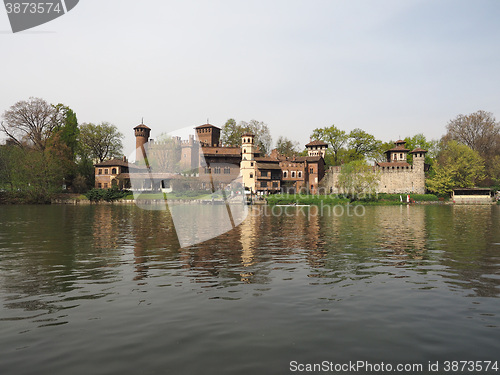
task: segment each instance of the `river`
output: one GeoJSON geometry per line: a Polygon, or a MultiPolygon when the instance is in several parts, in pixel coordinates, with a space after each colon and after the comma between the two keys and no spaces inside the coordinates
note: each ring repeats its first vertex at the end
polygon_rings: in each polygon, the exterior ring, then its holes
{"type": "MultiPolygon", "coordinates": [[[[146,211],[131,205],[105,205],[75,206],[56,205],[50,206],[0,206],[0,374],[283,374],[301,372],[308,365],[327,363],[332,366],[360,360],[367,364],[422,364],[422,370],[405,373],[437,373],[428,367],[437,364],[441,373],[487,373],[474,371],[445,371],[446,361],[498,361],[500,365],[500,206],[369,206],[358,212],[321,212],[315,207],[287,208],[289,212],[272,212],[269,207],[251,207],[247,219],[235,229],[202,243],[181,249],[168,211],[146,211]]],[[[338,370],[331,373],[353,373],[338,370]]]]}

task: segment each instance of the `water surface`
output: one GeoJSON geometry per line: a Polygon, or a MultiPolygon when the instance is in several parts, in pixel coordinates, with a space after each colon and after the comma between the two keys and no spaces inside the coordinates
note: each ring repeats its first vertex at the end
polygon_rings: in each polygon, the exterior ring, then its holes
{"type": "Polygon", "coordinates": [[[423,363],[450,360],[500,360],[500,206],[388,206],[366,207],[363,215],[321,212],[315,208],[292,208],[278,216],[255,206],[244,223],[226,234],[181,250],[168,211],[144,211],[133,206],[102,205],[94,206],[0,206],[0,374],[286,374],[292,360],[302,363],[362,361],[400,363],[423,363]]]}

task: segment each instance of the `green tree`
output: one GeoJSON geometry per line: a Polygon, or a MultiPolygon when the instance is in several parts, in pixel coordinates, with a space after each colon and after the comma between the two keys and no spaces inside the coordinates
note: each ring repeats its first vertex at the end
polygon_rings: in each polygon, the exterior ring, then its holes
{"type": "Polygon", "coordinates": [[[75,112],[67,106],[59,103],[55,107],[55,120],[56,124],[53,130],[60,133],[60,137],[62,142],[67,145],[70,151],[72,159],[75,159],[78,146],[78,141],[79,131],[77,117],[75,112]]]}
{"type": "Polygon", "coordinates": [[[82,154],[100,162],[115,157],[121,157],[123,147],[122,142],[123,134],[119,132],[116,126],[106,122],[103,122],[97,125],[90,123],[83,123],[80,127],[79,141],[82,154]]]}
{"type": "Polygon", "coordinates": [[[375,171],[373,167],[369,166],[364,160],[355,160],[343,165],[337,181],[337,186],[340,192],[354,200],[364,199],[376,194],[376,190],[380,179],[379,173],[375,171]]]}
{"type": "Polygon", "coordinates": [[[4,145],[0,145],[0,190],[5,189],[8,185],[12,190],[12,150],[14,146],[4,145]]]}
{"type": "MultiPolygon", "coordinates": [[[[427,140],[423,133],[419,133],[411,137],[407,137],[403,140],[406,142],[406,148],[410,150],[414,150],[416,148],[420,148],[424,149],[428,151],[425,157],[425,163],[432,165],[438,154],[439,150],[439,141],[435,140],[427,140]]],[[[410,153],[408,156],[408,162],[411,162],[412,155],[410,153]]]]}
{"type": "Polygon", "coordinates": [[[484,173],[485,169],[484,162],[478,152],[463,144],[454,141],[450,141],[445,145],[434,166],[430,177],[426,179],[426,185],[428,190],[437,194],[442,195],[449,194],[455,188],[470,188],[476,186],[485,177],[484,173]]]}
{"type": "Polygon", "coordinates": [[[268,154],[272,143],[272,139],[268,125],[262,122],[255,120],[251,120],[250,122],[240,121],[237,125],[235,119],[229,119],[223,127],[221,133],[221,141],[224,145],[237,146],[241,146],[241,138],[244,133],[252,133],[255,137],[255,142],[262,154],[268,154]]]}
{"type": "Polygon", "coordinates": [[[331,165],[340,165],[341,159],[340,161],[339,154],[346,144],[347,144],[349,137],[345,131],[339,129],[334,125],[329,127],[319,128],[314,129],[311,138],[314,140],[320,140],[328,143],[329,147],[326,153],[332,155],[331,161],[331,165]]]}
{"type": "Polygon", "coordinates": [[[276,149],[280,154],[285,156],[290,157],[297,154],[298,153],[297,149],[298,145],[298,142],[291,141],[291,140],[285,137],[281,136],[277,139],[276,149]]]}
{"type": "Polygon", "coordinates": [[[221,129],[221,141],[224,145],[237,146],[241,146],[241,138],[244,133],[243,129],[238,126],[235,119],[229,118],[221,129]]]}
{"type": "Polygon", "coordinates": [[[372,135],[358,128],[356,128],[349,133],[349,149],[350,155],[354,160],[358,159],[369,158],[374,158],[379,153],[382,142],[378,140],[372,135]]]}

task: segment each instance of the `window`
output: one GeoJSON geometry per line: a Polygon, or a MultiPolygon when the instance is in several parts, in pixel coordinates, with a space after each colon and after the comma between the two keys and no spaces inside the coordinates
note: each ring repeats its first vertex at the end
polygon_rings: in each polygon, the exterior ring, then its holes
{"type": "Polygon", "coordinates": [[[253,173],[250,173],[250,178],[253,178],[253,173]]]}
{"type": "Polygon", "coordinates": [[[221,168],[219,167],[215,167],[214,169],[214,173],[216,174],[220,174],[221,172],[221,168]]]}
{"type": "Polygon", "coordinates": [[[268,177],[268,171],[261,171],[261,177],[268,177]]]}
{"type": "Polygon", "coordinates": [[[104,183],[104,188],[107,189],[108,187],[108,183],[104,183]]]}
{"type": "Polygon", "coordinates": [[[309,171],[310,174],[314,174],[314,168],[311,167],[309,171]]]}
{"type": "Polygon", "coordinates": [[[109,170],[107,169],[105,169],[104,171],[104,175],[105,173],[106,175],[109,174],[109,170]]]}
{"type": "Polygon", "coordinates": [[[291,177],[294,178],[295,178],[295,174],[296,176],[295,171],[292,171],[291,173],[291,177]]]}
{"type": "Polygon", "coordinates": [[[100,183],[98,183],[98,187],[99,189],[102,188],[102,184],[100,183]]]}
{"type": "Polygon", "coordinates": [[[267,181],[261,181],[260,186],[264,188],[267,188],[267,181]]]}
{"type": "Polygon", "coordinates": [[[246,153],[246,149],[243,149],[243,153],[246,153]]]}
{"type": "Polygon", "coordinates": [[[102,175],[102,169],[99,169],[98,172],[99,175],[102,175]]]}
{"type": "Polygon", "coordinates": [[[401,161],[403,158],[403,154],[401,152],[400,157],[401,161]]]}
{"type": "Polygon", "coordinates": [[[288,172],[286,171],[283,172],[283,177],[286,178],[287,178],[288,172]]]}
{"type": "Polygon", "coordinates": [[[205,174],[210,174],[210,168],[209,167],[205,167],[205,174]]]}
{"type": "Polygon", "coordinates": [[[298,171],[298,178],[302,178],[302,171],[298,171]]]}
{"type": "Polygon", "coordinates": [[[254,166],[254,162],[252,162],[249,164],[253,167],[254,166]]]}
{"type": "Polygon", "coordinates": [[[279,187],[279,183],[277,182],[273,182],[272,185],[273,188],[278,188],[279,187]]]}
{"type": "Polygon", "coordinates": [[[230,167],[224,167],[224,174],[230,174],[230,167]]]}
{"type": "Polygon", "coordinates": [[[117,174],[117,169],[115,168],[112,169],[112,174],[117,174]]]}

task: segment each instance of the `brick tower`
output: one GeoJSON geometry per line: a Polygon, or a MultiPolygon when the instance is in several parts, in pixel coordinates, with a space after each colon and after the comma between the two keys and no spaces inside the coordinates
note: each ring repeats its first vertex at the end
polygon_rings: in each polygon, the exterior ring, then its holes
{"type": "Polygon", "coordinates": [[[144,145],[148,142],[151,130],[151,129],[142,123],[141,124],[135,127],[134,129],[136,140],[136,162],[138,162],[144,159],[145,153],[144,149],[144,145]]]}

